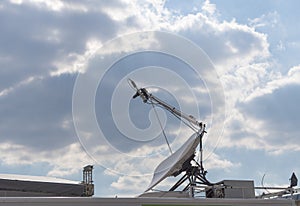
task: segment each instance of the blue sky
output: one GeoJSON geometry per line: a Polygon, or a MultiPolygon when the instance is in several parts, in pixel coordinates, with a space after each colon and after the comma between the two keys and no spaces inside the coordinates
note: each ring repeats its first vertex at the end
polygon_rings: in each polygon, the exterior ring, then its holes
{"type": "MultiPolygon", "coordinates": [[[[216,0],[206,1],[153,0],[131,1],[122,0],[106,1],[84,1],[5,0],[0,2],[0,141],[1,154],[0,173],[52,176],[81,181],[82,167],[88,164],[95,164],[96,196],[131,196],[141,194],[151,181],[153,170],[169,153],[152,108],[138,100],[130,100],[134,92],[125,80],[132,77],[139,85],[147,87],[156,95],[206,123],[208,133],[205,142],[205,166],[208,171],[208,179],[215,183],[224,179],[253,179],[258,187],[264,174],[265,185],[276,186],[288,185],[288,180],[292,172],[299,173],[300,169],[297,158],[300,150],[299,139],[300,64],[299,55],[300,48],[299,29],[300,25],[299,1],[257,1],[216,0]]],[[[193,133],[169,114],[158,108],[157,110],[174,151],[193,133]]],[[[172,177],[162,183],[161,188],[166,188],[172,184],[172,177]]]]}

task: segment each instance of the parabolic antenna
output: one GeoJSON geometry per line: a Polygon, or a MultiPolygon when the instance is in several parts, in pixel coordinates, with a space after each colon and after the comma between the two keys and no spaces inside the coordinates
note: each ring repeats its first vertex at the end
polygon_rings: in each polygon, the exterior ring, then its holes
{"type": "Polygon", "coordinates": [[[188,161],[189,160],[193,159],[195,150],[200,142],[199,134],[195,133],[174,153],[159,164],[155,170],[154,173],[152,180],[150,184],[145,192],[149,191],[150,190],[155,186],[166,178],[170,176],[176,176],[181,173],[181,172],[184,168],[184,163],[188,161]]]}
{"type": "MultiPolygon", "coordinates": [[[[211,185],[211,183],[207,180],[205,176],[207,172],[204,170],[202,162],[202,138],[205,132],[205,124],[199,121],[191,115],[188,115],[173,107],[147,91],[147,89],[143,88],[138,88],[133,80],[129,79],[127,80],[130,85],[136,92],[132,98],[141,97],[144,103],[151,104],[155,110],[155,106],[159,106],[165,109],[182,121],[188,126],[195,132],[178,150],[159,164],[154,173],[151,183],[145,192],[149,191],[155,186],[166,178],[170,176],[176,176],[185,171],[185,174],[180,179],[169,191],[173,191],[181,185],[187,180],[189,180],[189,183],[184,189],[185,192],[189,188],[191,192],[191,196],[194,196],[194,187],[198,184],[211,185]],[[191,163],[195,156],[195,150],[199,144],[200,162],[194,161],[198,165],[194,166],[191,163]]],[[[162,132],[166,139],[167,144],[169,145],[165,134],[162,127],[162,132]]],[[[170,152],[171,150],[169,146],[170,152]]]]}
{"type": "MultiPolygon", "coordinates": [[[[159,164],[155,170],[151,183],[141,196],[150,197],[153,195],[149,192],[150,196],[146,193],[166,178],[172,176],[176,176],[184,172],[184,174],[169,190],[170,194],[180,198],[179,193],[174,193],[177,188],[187,181],[190,182],[183,188],[182,192],[189,192],[189,197],[195,197],[195,192],[203,192],[201,188],[205,187],[206,197],[225,197],[225,193],[234,194],[234,197],[241,197],[245,198],[245,191],[250,189],[244,183],[250,181],[238,181],[240,186],[236,187],[236,183],[232,184],[236,180],[227,180],[217,183],[212,183],[206,179],[207,171],[204,170],[202,158],[203,157],[202,140],[204,133],[206,133],[205,128],[205,124],[197,120],[191,115],[187,115],[174,107],[161,100],[149,92],[144,88],[138,88],[134,81],[128,78],[128,82],[136,93],[132,98],[141,97],[144,103],[151,104],[153,108],[159,106],[165,109],[182,121],[195,132],[178,150],[159,164]],[[195,161],[195,151],[199,144],[199,161],[195,161]],[[192,159],[196,165],[191,164],[192,159]],[[224,181],[231,182],[229,185],[224,181]],[[240,193],[243,195],[236,195],[240,193]]],[[[295,174],[293,173],[290,179],[290,186],[287,188],[269,188],[272,189],[285,189],[282,191],[265,195],[264,194],[260,197],[267,196],[272,197],[276,196],[278,197],[288,193],[292,194],[295,192],[293,187],[297,186],[298,180],[295,174]]],[[[269,189],[266,187],[254,187],[257,189],[269,189]]],[[[163,196],[168,193],[160,194],[157,197],[163,196]]],[[[166,139],[166,137],[162,127],[162,131],[166,139]]],[[[171,148],[170,150],[172,154],[171,148]]],[[[254,197],[254,190],[253,195],[254,197]]]]}

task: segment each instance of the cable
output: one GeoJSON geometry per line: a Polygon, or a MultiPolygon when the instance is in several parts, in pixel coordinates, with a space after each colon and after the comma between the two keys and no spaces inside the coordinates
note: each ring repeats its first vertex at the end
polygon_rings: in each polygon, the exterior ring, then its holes
{"type": "Polygon", "coordinates": [[[198,133],[198,130],[189,122],[187,122],[182,118],[175,113],[174,114],[173,110],[167,108],[162,106],[158,103],[153,102],[152,98],[150,101],[150,103],[146,102],[148,104],[156,105],[157,106],[168,111],[178,119],[181,121],[187,126],[195,132],[198,133]]]}
{"type": "Polygon", "coordinates": [[[194,126],[189,122],[188,122],[179,116],[170,109],[164,107],[157,103],[152,102],[152,100],[150,101],[153,103],[146,103],[149,104],[153,104],[159,107],[168,111],[180,121],[182,122],[193,131],[196,133],[198,133],[199,132],[195,126],[194,126]]]}
{"type": "Polygon", "coordinates": [[[161,128],[162,132],[167,144],[171,154],[173,153],[171,149],[170,145],[164,130],[162,124],[160,120],[156,109],[154,104],[152,100],[150,100],[150,102],[155,112],[155,114],[161,128]]]}
{"type": "Polygon", "coordinates": [[[267,174],[264,174],[261,180],[261,184],[263,188],[264,186],[264,190],[268,193],[266,194],[271,194],[271,193],[266,187],[265,189],[264,183],[264,179],[266,175],[267,174]]]}

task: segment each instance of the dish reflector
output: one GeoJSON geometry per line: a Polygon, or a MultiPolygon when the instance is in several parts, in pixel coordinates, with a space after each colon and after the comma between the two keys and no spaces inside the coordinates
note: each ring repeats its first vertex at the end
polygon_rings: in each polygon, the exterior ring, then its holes
{"type": "Polygon", "coordinates": [[[150,190],[155,186],[166,178],[180,173],[181,170],[184,162],[186,162],[194,153],[196,148],[200,142],[199,134],[195,133],[174,153],[159,164],[155,170],[154,173],[152,180],[150,184],[145,192],[146,192],[150,190]]]}

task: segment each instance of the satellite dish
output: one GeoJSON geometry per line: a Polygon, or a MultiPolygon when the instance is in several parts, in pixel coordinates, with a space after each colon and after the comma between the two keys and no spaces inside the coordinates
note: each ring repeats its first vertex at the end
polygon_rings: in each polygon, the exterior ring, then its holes
{"type": "Polygon", "coordinates": [[[199,134],[198,133],[194,133],[178,150],[159,164],[155,170],[154,173],[152,180],[150,184],[145,192],[146,192],[150,190],[155,186],[166,178],[170,176],[176,176],[181,173],[182,170],[185,162],[194,158],[194,154],[195,150],[200,142],[199,134]]]}
{"type": "MultiPolygon", "coordinates": [[[[145,88],[138,88],[134,81],[130,79],[127,80],[129,84],[136,92],[133,98],[141,97],[144,103],[150,104],[155,108],[154,106],[158,105],[168,111],[176,117],[182,121],[188,126],[195,132],[178,150],[159,164],[154,173],[151,183],[145,192],[150,190],[159,183],[167,177],[172,176],[176,176],[185,171],[185,175],[169,190],[173,191],[177,188],[187,180],[189,180],[189,184],[183,189],[186,190],[190,188],[191,196],[194,196],[194,189],[197,184],[211,185],[211,183],[207,180],[205,176],[207,172],[204,170],[202,162],[202,138],[205,132],[205,124],[199,121],[191,115],[187,115],[174,107],[163,101],[147,91],[145,88]],[[195,150],[200,143],[199,151],[200,153],[200,162],[194,161],[198,165],[194,166],[191,163],[195,156],[195,150]]],[[[166,139],[168,146],[169,146],[168,142],[162,127],[162,131],[166,139]]]]}

